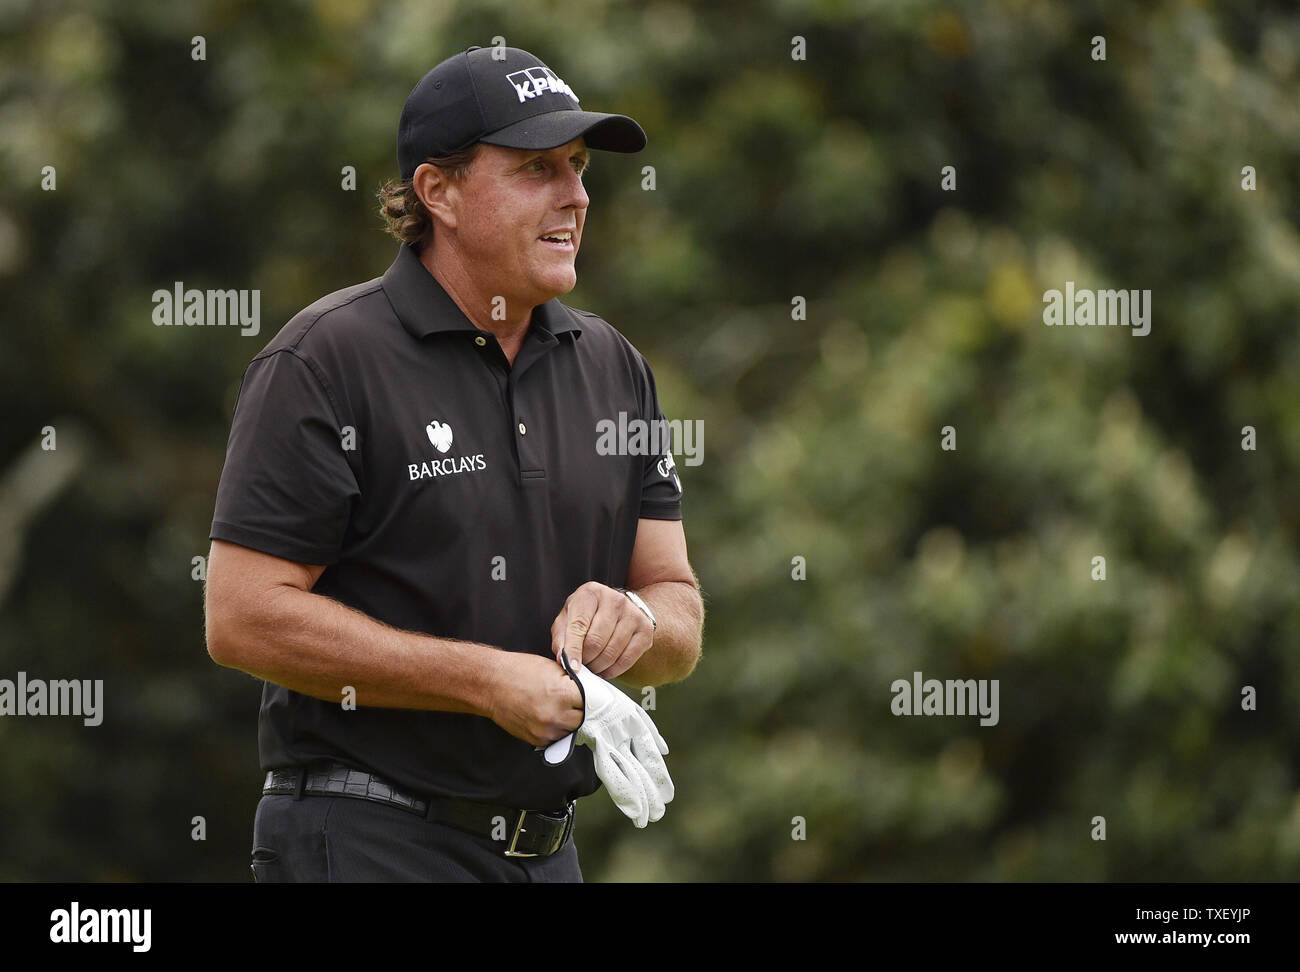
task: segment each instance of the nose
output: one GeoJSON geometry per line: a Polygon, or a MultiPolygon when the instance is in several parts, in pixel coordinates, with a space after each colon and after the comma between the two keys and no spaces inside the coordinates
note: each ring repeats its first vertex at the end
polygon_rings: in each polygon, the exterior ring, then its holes
{"type": "Polygon", "coordinates": [[[574,207],[580,209],[586,209],[590,202],[580,175],[570,164],[563,167],[566,174],[566,180],[563,191],[561,208],[574,207]]]}

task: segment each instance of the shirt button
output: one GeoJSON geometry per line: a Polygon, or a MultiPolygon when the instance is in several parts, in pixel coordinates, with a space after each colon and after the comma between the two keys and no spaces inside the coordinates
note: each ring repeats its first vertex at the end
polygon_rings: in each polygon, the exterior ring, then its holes
{"type": "Polygon", "coordinates": [[[481,335],[475,337],[475,342],[478,346],[482,347],[486,345],[486,339],[481,335]]]}
{"type": "Polygon", "coordinates": [[[526,428],[524,423],[520,422],[518,426],[519,432],[522,436],[526,434],[526,428]]]}

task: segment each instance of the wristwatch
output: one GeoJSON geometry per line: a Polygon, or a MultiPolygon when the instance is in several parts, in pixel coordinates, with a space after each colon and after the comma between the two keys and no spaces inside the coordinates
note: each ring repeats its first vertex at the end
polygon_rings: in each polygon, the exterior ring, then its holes
{"type": "Polygon", "coordinates": [[[640,608],[650,620],[652,624],[652,631],[657,629],[657,622],[652,612],[643,599],[633,592],[621,587],[614,588],[625,594],[636,606],[640,608]]]}

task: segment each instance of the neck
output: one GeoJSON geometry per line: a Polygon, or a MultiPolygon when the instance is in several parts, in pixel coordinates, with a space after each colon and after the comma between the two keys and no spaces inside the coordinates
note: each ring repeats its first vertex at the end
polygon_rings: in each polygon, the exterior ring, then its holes
{"type": "Polygon", "coordinates": [[[520,343],[529,327],[535,303],[506,294],[501,294],[499,289],[475,279],[457,253],[449,248],[441,249],[426,245],[420,250],[420,260],[470,321],[482,330],[494,333],[503,347],[520,343]]]}

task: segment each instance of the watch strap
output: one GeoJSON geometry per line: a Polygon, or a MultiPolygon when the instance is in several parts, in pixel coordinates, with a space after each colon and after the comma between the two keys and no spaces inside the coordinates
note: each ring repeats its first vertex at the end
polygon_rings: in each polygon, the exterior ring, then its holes
{"type": "Polygon", "coordinates": [[[615,589],[623,593],[651,620],[652,626],[652,630],[657,630],[657,622],[651,610],[641,597],[626,588],[619,587],[615,589]]]}

